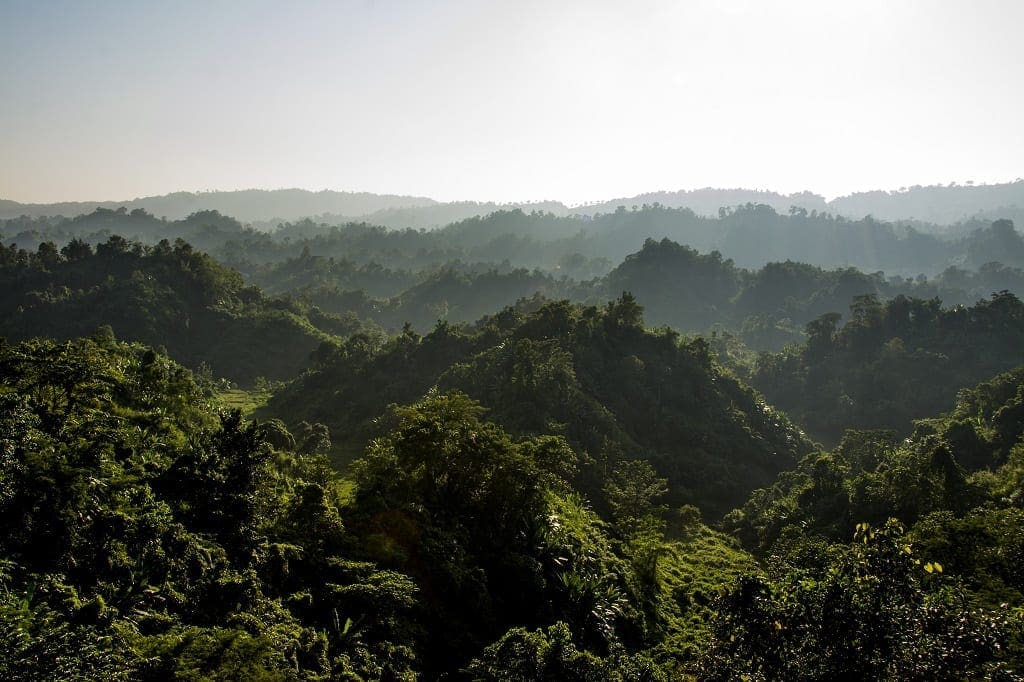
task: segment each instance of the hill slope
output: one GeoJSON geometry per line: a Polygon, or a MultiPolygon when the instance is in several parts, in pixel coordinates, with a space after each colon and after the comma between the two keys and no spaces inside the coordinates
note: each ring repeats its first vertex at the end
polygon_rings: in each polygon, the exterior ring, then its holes
{"type": "Polygon", "coordinates": [[[85,243],[74,240],[59,253],[52,243],[44,243],[36,253],[0,248],[0,335],[14,341],[37,336],[69,339],[91,334],[107,326],[119,337],[167,348],[177,358],[193,368],[205,363],[218,376],[250,385],[259,376],[277,380],[290,379],[307,366],[310,354],[336,333],[348,333],[360,327],[356,320],[320,315],[316,318],[320,328],[314,326],[304,310],[264,297],[257,288],[244,286],[241,276],[180,240],[173,245],[163,241],[151,248],[114,236],[94,250],[85,243]]]}
{"type": "Polygon", "coordinates": [[[858,297],[851,307],[851,320],[839,328],[839,314],[828,313],[807,325],[808,339],[802,346],[787,348],[783,353],[761,355],[750,381],[773,403],[785,411],[811,435],[834,445],[845,429],[892,429],[904,434],[910,431],[912,421],[951,409],[958,391],[1024,362],[1024,304],[1014,295],[1003,291],[970,307],[942,308],[938,298],[929,301],[899,296],[883,304],[873,295],[858,297]]]}
{"type": "Polygon", "coordinates": [[[559,302],[545,304],[534,310],[509,308],[465,330],[442,323],[422,338],[410,329],[377,352],[356,336],[313,372],[304,375],[271,399],[266,412],[291,422],[323,422],[330,427],[342,460],[350,459],[388,423],[387,405],[412,403],[433,388],[462,390],[491,410],[488,416],[516,434],[560,433],[594,460],[584,471],[582,485],[591,492],[617,460],[647,458],[669,481],[669,499],[675,503],[695,503],[711,515],[722,513],[810,448],[800,433],[749,389],[711,360],[707,344],[701,339],[686,341],[670,330],[644,331],[640,308],[629,295],[602,308],[559,302]]]}

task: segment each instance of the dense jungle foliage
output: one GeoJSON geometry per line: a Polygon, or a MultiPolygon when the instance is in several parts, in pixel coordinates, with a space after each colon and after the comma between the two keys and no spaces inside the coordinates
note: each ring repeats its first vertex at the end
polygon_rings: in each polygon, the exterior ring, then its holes
{"type": "Polygon", "coordinates": [[[164,347],[177,359],[195,368],[204,363],[218,376],[251,385],[257,377],[279,380],[291,378],[307,366],[310,355],[321,343],[364,328],[353,315],[330,315],[293,302],[267,298],[259,289],[245,285],[241,276],[183,241],[146,246],[115,235],[93,249],[89,244],[75,239],[58,251],[52,242],[42,243],[35,253],[13,248],[0,249],[0,333],[13,341],[38,336],[68,339],[89,334],[104,325],[123,338],[164,347]]]}
{"type": "Polygon", "coordinates": [[[759,355],[750,380],[772,403],[785,411],[813,436],[834,445],[845,429],[892,429],[905,435],[914,421],[952,408],[957,391],[1024,362],[1024,303],[1006,290],[974,305],[942,308],[939,299],[925,300],[899,296],[883,304],[874,296],[857,296],[851,305],[850,321],[839,328],[839,313],[828,313],[807,325],[807,341],[780,353],[759,355]]]}
{"type": "Polygon", "coordinates": [[[400,411],[395,430],[372,443],[348,480],[340,479],[321,453],[331,445],[320,425],[305,425],[293,435],[276,419],[253,425],[221,410],[184,369],[152,349],[99,337],[72,342],[34,341],[0,348],[3,477],[0,484],[3,636],[0,640],[0,671],[7,680],[70,677],[121,679],[401,679],[447,672],[496,679],[518,666],[540,665],[596,677],[660,678],[695,655],[714,594],[741,573],[757,569],[728,539],[703,527],[692,513],[669,524],[656,502],[665,484],[639,459],[609,478],[610,521],[600,520],[568,482],[579,457],[559,435],[513,440],[501,427],[483,419],[483,408],[459,392],[436,394],[400,411]],[[509,646],[515,655],[495,654],[509,646]]]}
{"type": "Polygon", "coordinates": [[[588,480],[622,460],[640,458],[650,461],[669,482],[673,504],[696,504],[716,517],[736,505],[750,489],[766,484],[777,472],[792,466],[811,446],[791,423],[714,362],[704,339],[686,340],[670,329],[644,330],[641,307],[627,294],[603,307],[584,307],[562,302],[506,309],[470,329],[459,329],[442,322],[422,338],[410,329],[376,351],[357,335],[321,359],[320,365],[274,396],[266,410],[292,424],[307,420],[326,423],[340,446],[341,462],[360,452],[368,440],[389,424],[387,406],[412,402],[432,388],[461,390],[490,409],[490,417],[515,434],[559,433],[595,459],[581,470],[582,480],[588,480]]]}
{"type": "MultiPolygon", "coordinates": [[[[638,236],[660,231],[684,240],[691,235],[670,229],[676,213],[657,206],[611,214],[624,239],[622,250],[597,255],[591,247],[604,237],[594,226],[575,234],[582,249],[559,250],[552,242],[539,242],[520,258],[514,256],[522,240],[554,238],[560,217],[513,212],[474,218],[436,231],[395,231],[364,224],[328,227],[311,222],[283,225],[274,233],[259,232],[209,210],[176,222],[161,221],[140,210],[129,212],[103,209],[47,228],[46,219],[8,220],[0,230],[14,236],[3,257],[9,309],[40,307],[68,289],[74,292],[87,280],[146,271],[156,260],[90,260],[86,248],[97,252],[165,255],[165,251],[188,249],[176,274],[163,265],[161,283],[175,289],[194,287],[194,282],[169,280],[171,274],[188,281],[196,247],[237,269],[241,280],[275,297],[254,307],[260,312],[269,307],[303,317],[327,333],[350,334],[362,319],[395,334],[408,322],[421,334],[429,331],[437,320],[468,324],[533,294],[595,305],[630,290],[646,308],[650,324],[669,325],[686,334],[728,330],[754,350],[781,350],[786,344],[802,342],[804,326],[825,313],[844,311],[855,296],[939,298],[948,306],[972,304],[998,291],[1020,292],[1024,283],[1024,242],[1007,219],[977,229],[926,276],[919,271],[912,277],[861,271],[849,266],[822,268],[822,258],[763,260],[754,269],[737,266],[734,251],[700,251],[666,237],[661,240],[638,236]],[[472,244],[493,244],[488,253],[472,251],[472,244]],[[87,261],[73,268],[59,267],[74,259],[87,261]]],[[[19,333],[52,333],[32,318],[19,333]]],[[[153,343],[158,341],[115,326],[116,333],[153,343]]],[[[152,302],[151,318],[165,313],[155,298],[134,298],[152,302]]],[[[217,298],[217,305],[236,311],[240,306],[217,298]]],[[[752,207],[741,207],[732,213],[758,215],[752,207]]],[[[185,349],[181,360],[189,364],[195,354],[185,349]]],[[[239,369],[220,370],[221,375],[241,376],[239,369]]],[[[214,279],[224,280],[238,275],[219,272],[214,279]]],[[[794,214],[777,220],[803,220],[794,214]]]]}
{"type": "Polygon", "coordinates": [[[969,395],[953,417],[921,425],[922,436],[898,450],[877,449],[886,439],[856,438],[832,455],[817,455],[776,489],[782,505],[764,503],[762,493],[726,520],[755,552],[774,551],[766,573],[728,539],[701,526],[693,506],[670,515],[659,502],[668,486],[643,459],[620,462],[607,476],[602,493],[607,512],[602,520],[571,482],[580,455],[558,434],[515,440],[460,392],[434,393],[396,412],[395,427],[353,464],[350,480],[340,479],[321,453],[330,446],[324,427],[304,425],[293,436],[277,419],[251,425],[217,407],[185,370],[157,352],[100,337],[72,342],[33,341],[0,349],[3,477],[0,488],[3,628],[0,669],[6,678],[209,679],[394,679],[450,675],[472,679],[731,679],[742,670],[759,679],[1013,677],[1021,637],[1019,563],[1020,443],[1021,376],[1007,375],[969,395]],[[945,441],[963,442],[963,418],[979,423],[970,453],[995,452],[989,467],[966,479],[945,441]],[[839,505],[845,472],[879,477],[881,485],[851,483],[850,489],[880,490],[865,512],[839,505]],[[895,521],[857,525],[853,544],[844,544],[855,515],[904,514],[915,523],[909,535],[895,521]],[[924,482],[915,505],[884,503],[904,492],[906,476],[924,482]],[[794,507],[811,522],[775,527],[793,521],[794,507]]]}
{"type": "Polygon", "coordinates": [[[73,237],[102,242],[108,232],[151,243],[163,238],[183,238],[239,269],[299,255],[304,245],[322,256],[374,262],[391,269],[432,269],[451,260],[499,263],[506,259],[516,267],[551,269],[563,259],[578,256],[615,263],[638,248],[645,238],[666,237],[702,251],[721,250],[743,267],[758,268],[769,262],[790,259],[827,267],[853,266],[869,271],[884,270],[898,275],[935,274],[951,264],[975,268],[993,260],[1017,267],[1024,265],[1020,240],[1003,231],[996,239],[976,233],[995,220],[1020,220],[1024,181],[996,186],[911,188],[908,192],[858,194],[831,202],[807,193],[785,197],[768,192],[724,190],[650,194],[571,209],[551,201],[513,206],[465,202],[445,205],[418,198],[329,193],[306,194],[304,202],[296,191],[181,194],[116,203],[16,207],[0,200],[0,232],[29,250],[48,239],[62,244],[73,237]],[[339,211],[336,201],[365,209],[377,204],[379,210],[339,211]],[[992,259],[993,246],[1010,247],[992,259]],[[233,216],[251,225],[252,230],[225,216],[233,216]],[[268,208],[275,201],[281,206],[277,213],[268,208]]]}
{"type": "Polygon", "coordinates": [[[900,224],[746,206],[709,218],[681,209],[649,206],[585,217],[509,211],[467,219],[432,232],[297,221],[265,234],[212,211],[169,222],[140,211],[104,209],[71,219],[23,218],[0,226],[17,243],[0,249],[0,679],[357,680],[361,679],[618,680],[1022,679],[1024,669],[1024,328],[1020,236],[1006,219],[942,233],[900,224]],[[799,263],[763,241],[783,232],[807,243],[871,244],[876,260],[907,258],[892,277],[813,257],[799,263]],[[248,419],[225,406],[267,397],[248,419]],[[740,246],[776,260],[749,263],[740,246]],[[931,276],[905,276],[927,259],[931,276]]]}

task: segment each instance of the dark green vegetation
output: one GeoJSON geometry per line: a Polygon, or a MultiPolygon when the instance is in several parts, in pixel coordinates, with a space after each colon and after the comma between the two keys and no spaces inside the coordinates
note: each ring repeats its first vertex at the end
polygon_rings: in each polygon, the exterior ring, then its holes
{"type": "Polygon", "coordinates": [[[726,520],[760,554],[770,553],[768,575],[723,537],[702,527],[692,506],[668,515],[658,501],[668,488],[644,460],[625,460],[610,468],[600,494],[607,521],[597,517],[571,483],[581,458],[560,435],[514,439],[461,392],[439,393],[395,412],[393,428],[352,465],[354,494],[319,453],[331,445],[318,425],[288,432],[278,420],[252,425],[214,407],[186,371],[154,351],[101,338],[67,343],[38,341],[0,348],[2,476],[0,483],[3,637],[0,641],[0,670],[7,679],[74,677],[121,679],[401,679],[450,673],[475,679],[664,679],[681,676],[730,679],[743,670],[759,679],[1013,677],[1021,629],[1020,518],[1022,376],[1008,374],[966,395],[954,416],[921,424],[913,442],[897,447],[886,436],[852,435],[835,454],[814,456],[726,520]],[[850,518],[903,514],[914,527],[860,525],[849,547],[850,518]],[[989,467],[965,474],[956,457],[989,467]],[[900,499],[908,480],[919,482],[908,501],[900,499]]]}
{"type": "Polygon", "coordinates": [[[77,677],[120,679],[402,679],[470,668],[476,676],[498,678],[542,655],[549,670],[579,670],[593,676],[660,677],[683,662],[685,647],[695,645],[712,593],[740,571],[753,568],[748,558],[686,514],[673,522],[680,540],[667,540],[657,490],[636,490],[636,480],[658,482],[641,462],[613,477],[608,494],[615,510],[611,524],[599,519],[569,484],[578,455],[557,435],[515,441],[461,393],[439,394],[399,411],[395,430],[373,444],[353,469],[354,495],[318,453],[330,445],[317,425],[290,434],[279,421],[246,425],[235,413],[217,412],[186,370],[151,349],[99,339],[64,343],[37,341],[0,348],[0,456],[0,554],[2,562],[0,673],[6,679],[77,677]],[[536,654],[510,643],[521,636],[538,641],[536,654]],[[511,645],[512,655],[493,653],[511,645]]]}
{"type": "Polygon", "coordinates": [[[163,240],[150,248],[115,235],[94,248],[75,239],[58,251],[54,244],[46,241],[33,253],[12,248],[0,249],[0,333],[13,341],[39,335],[65,339],[86,335],[104,326],[120,337],[166,348],[174,357],[195,368],[204,363],[218,376],[250,385],[258,377],[281,380],[293,377],[308,364],[310,353],[337,334],[348,334],[362,327],[352,316],[327,315],[292,302],[268,299],[258,289],[245,285],[241,276],[180,240],[172,245],[163,240]]]}
{"type": "Polygon", "coordinates": [[[970,668],[973,655],[1002,650],[1019,675],[1024,643],[1024,578],[1020,568],[1024,555],[1024,369],[1017,369],[960,393],[955,410],[943,417],[919,421],[911,439],[901,440],[889,431],[848,431],[835,451],[811,455],[769,488],[758,490],[742,508],[728,515],[725,525],[771,566],[778,577],[772,582],[753,581],[732,596],[730,624],[757,644],[725,647],[723,654],[763,663],[787,676],[804,675],[791,667],[832,673],[851,664],[819,655],[844,640],[870,644],[869,655],[857,663],[860,676],[875,677],[879,671],[901,678],[920,644],[939,646],[950,654],[938,669],[912,668],[913,672],[946,679],[970,668]],[[851,622],[835,618],[798,634],[787,619],[805,617],[797,608],[810,602],[821,604],[823,609],[860,610],[862,617],[851,622]],[[890,627],[917,629],[917,640],[901,650],[891,648],[890,627]],[[888,595],[862,598],[865,580],[881,564],[888,575],[882,582],[870,582],[888,595]],[[855,531],[863,544],[852,551],[836,547],[855,531]],[[764,637],[774,621],[782,624],[783,638],[764,637]],[[929,584],[942,580],[945,585],[928,591],[929,584]],[[868,524],[885,525],[880,534],[868,524]],[[999,631],[1015,634],[1002,640],[999,631]]]}
{"type": "Polygon", "coordinates": [[[603,307],[582,307],[565,302],[544,304],[533,310],[508,308],[465,331],[442,323],[422,338],[410,329],[377,351],[355,336],[321,361],[321,365],[273,397],[266,411],[291,423],[319,421],[329,425],[343,460],[359,454],[367,441],[390,423],[385,414],[388,404],[409,404],[433,387],[461,390],[491,410],[488,416],[512,432],[521,435],[560,434],[594,459],[580,471],[584,488],[592,491],[595,479],[622,460],[643,458],[669,479],[672,503],[694,503],[715,517],[739,503],[749,490],[764,485],[778,472],[789,467],[811,447],[798,430],[711,359],[708,345],[703,339],[685,340],[672,330],[645,331],[640,308],[629,294],[603,307]]]}
{"type": "Polygon", "coordinates": [[[1020,237],[1007,220],[949,231],[747,206],[708,219],[684,210],[650,206],[586,218],[506,210],[430,232],[298,222],[264,234],[212,211],[166,222],[141,211],[103,210],[71,220],[25,219],[4,226],[34,225],[0,254],[0,404],[0,679],[521,679],[631,680],[1020,679],[1024,663],[1024,338],[1020,237]],[[885,277],[829,261],[828,242],[850,250],[876,258],[942,264],[933,277],[885,277]],[[748,270],[714,247],[728,243],[776,257],[772,234],[803,241],[814,265],[787,259],[748,270]],[[232,269],[174,236],[175,231],[239,269],[232,269]]]}
{"type": "Polygon", "coordinates": [[[1024,267],[1024,245],[1011,227],[1016,210],[958,224],[955,229],[909,221],[881,221],[868,216],[855,219],[801,208],[781,212],[765,204],[747,203],[725,208],[712,217],[655,203],[629,208],[623,206],[592,214],[555,215],[542,209],[479,211],[478,215],[439,225],[436,229],[388,228],[368,220],[327,222],[309,219],[282,223],[269,230],[248,227],[214,210],[197,211],[173,222],[139,209],[102,209],[72,218],[26,216],[0,221],[0,235],[28,250],[47,240],[62,244],[76,237],[96,244],[112,233],[153,244],[160,239],[183,238],[242,271],[299,256],[306,247],[316,255],[363,265],[373,263],[391,270],[430,270],[451,262],[535,268],[580,279],[603,262],[607,267],[640,248],[646,238],[667,238],[704,252],[719,250],[744,268],[758,268],[770,262],[792,260],[829,268],[853,266],[871,272],[879,270],[902,276],[934,275],[951,266],[975,269],[994,260],[1013,267],[1024,267]]]}
{"type": "Polygon", "coordinates": [[[355,670],[374,676],[365,666],[370,653],[383,646],[380,664],[402,669],[411,654],[401,640],[384,644],[398,616],[411,606],[415,589],[407,577],[334,556],[346,537],[338,512],[341,496],[331,468],[313,453],[324,444],[313,435],[298,444],[280,429],[243,424],[235,413],[216,415],[188,372],[154,351],[100,340],[58,344],[44,340],[0,349],[3,476],[0,491],[4,629],[0,665],[3,678],[44,679],[68,677],[143,679],[222,677],[283,680],[297,671],[355,670]]]}
{"type": "Polygon", "coordinates": [[[1005,565],[989,564],[988,577],[1001,586],[992,590],[1019,605],[1024,604],[1023,583],[1016,562],[1024,548],[1020,514],[1024,491],[1019,487],[1024,473],[1024,369],[1018,369],[959,393],[955,409],[946,416],[918,421],[911,439],[900,439],[891,431],[848,431],[832,453],[808,455],[795,471],[784,474],[774,486],[756,492],[742,509],[729,515],[727,525],[741,535],[745,544],[763,554],[776,544],[792,549],[800,545],[796,538],[842,539],[849,536],[859,520],[878,524],[893,516],[912,526],[912,535],[924,531],[936,535],[943,524],[963,543],[957,548],[935,544],[934,549],[949,549],[947,568],[955,567],[958,552],[972,553],[971,541],[1016,544],[1001,558],[1005,565]],[[986,515],[998,534],[986,539],[967,529],[974,523],[981,532],[986,515]]]}
{"type": "Polygon", "coordinates": [[[471,218],[434,230],[392,230],[366,223],[326,224],[310,220],[283,224],[271,233],[253,229],[214,211],[197,212],[177,221],[161,220],[139,209],[133,211],[101,209],[75,218],[20,218],[0,224],[5,239],[33,253],[50,241],[62,248],[76,239],[99,247],[113,234],[154,246],[162,239],[182,239],[239,271],[246,281],[295,305],[340,315],[355,314],[395,333],[408,321],[422,334],[439,319],[454,323],[472,322],[534,293],[591,304],[602,303],[629,289],[638,297],[653,324],[669,324],[684,332],[707,333],[716,325],[740,335],[751,348],[776,350],[799,339],[803,325],[824,313],[844,310],[855,295],[940,297],[946,305],[969,304],[1003,289],[1020,293],[1024,280],[1024,242],[1009,220],[972,224],[970,230],[947,234],[864,218],[857,221],[798,210],[782,215],[767,206],[749,204],[706,219],[687,210],[654,205],[589,217],[503,211],[471,218]]]}
{"type": "Polygon", "coordinates": [[[929,301],[898,296],[884,304],[873,296],[858,296],[851,306],[851,320],[839,328],[839,314],[830,312],[807,325],[808,341],[775,355],[761,354],[750,380],[775,405],[783,409],[816,438],[835,444],[845,429],[891,429],[907,434],[913,420],[951,409],[957,391],[1024,362],[1024,304],[1015,296],[1005,291],[969,307],[941,308],[937,298],[929,301]]]}
{"type": "MultiPolygon", "coordinates": [[[[970,305],[998,290],[1024,291],[1024,271],[992,262],[974,272],[951,267],[932,278],[885,277],[881,272],[868,274],[853,268],[826,269],[794,261],[772,262],[757,270],[742,269],[716,251],[704,255],[690,248],[665,239],[646,241],[639,252],[631,254],[600,283],[599,290],[610,296],[627,289],[644,305],[650,323],[669,325],[681,330],[703,333],[712,328],[729,330],[757,350],[780,349],[784,344],[801,341],[804,326],[825,314],[845,311],[860,297],[873,296],[885,301],[900,297],[938,299],[947,306],[970,305]]],[[[1001,230],[994,225],[988,232],[1001,230]]]]}

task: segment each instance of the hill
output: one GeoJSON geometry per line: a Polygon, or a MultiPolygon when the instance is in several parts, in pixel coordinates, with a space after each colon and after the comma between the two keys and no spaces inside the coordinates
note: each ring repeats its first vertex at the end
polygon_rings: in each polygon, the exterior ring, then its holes
{"type": "Polygon", "coordinates": [[[117,201],[88,201],[47,204],[24,204],[8,200],[0,201],[0,218],[51,216],[75,216],[97,208],[114,209],[124,207],[128,210],[141,210],[173,220],[180,219],[196,212],[215,210],[246,222],[295,219],[323,214],[364,215],[385,209],[432,205],[437,202],[425,198],[377,194],[362,192],[339,192],[327,190],[316,192],[300,189],[286,189],[270,190],[249,189],[236,191],[182,192],[117,201]]]}
{"type": "Polygon", "coordinates": [[[349,481],[339,480],[319,452],[329,444],[318,425],[292,435],[279,421],[251,425],[210,401],[186,370],[152,349],[100,339],[58,343],[42,339],[12,346],[0,341],[0,599],[0,673],[6,679],[74,678],[137,679],[450,679],[472,668],[474,678],[505,679],[520,666],[542,665],[553,676],[668,678],[705,646],[711,596],[754,567],[749,556],[690,517],[671,540],[652,497],[622,494],[614,523],[600,519],[562,477],[575,466],[576,455],[559,436],[516,439],[480,416],[484,410],[460,393],[439,394],[403,408],[393,430],[370,447],[349,481]]]}
{"type": "Polygon", "coordinates": [[[245,286],[242,276],[180,240],[172,245],[165,240],[152,247],[115,236],[93,249],[88,244],[75,240],[59,251],[52,242],[44,242],[35,253],[10,248],[0,250],[0,335],[14,341],[42,335],[65,340],[91,334],[102,328],[122,338],[163,347],[190,367],[208,366],[217,376],[250,385],[259,377],[278,380],[290,378],[307,366],[311,353],[336,334],[351,333],[361,327],[355,318],[326,315],[265,297],[257,288],[245,286]]]}
{"type": "Polygon", "coordinates": [[[836,198],[829,202],[829,210],[846,216],[858,216],[871,215],[886,220],[913,219],[943,225],[952,225],[980,214],[987,215],[1000,209],[1017,210],[1024,208],[1024,180],[1018,179],[1013,182],[976,185],[972,183],[961,185],[953,183],[949,185],[915,186],[895,191],[882,191],[860,192],[836,198]]]}
{"type": "Polygon", "coordinates": [[[195,212],[215,210],[241,220],[271,227],[278,221],[314,217],[333,222],[365,221],[394,228],[432,228],[501,210],[518,209],[551,213],[561,216],[611,213],[621,206],[626,208],[657,204],[670,208],[684,208],[704,217],[716,217],[720,210],[748,204],[765,205],[782,214],[794,207],[808,212],[831,213],[855,220],[868,216],[891,221],[910,221],[947,227],[978,217],[990,220],[1002,217],[1013,217],[1024,208],[1024,179],[1008,183],[918,186],[892,191],[879,190],[854,193],[829,200],[810,192],[786,194],[764,190],[717,188],[650,192],[569,207],[557,201],[504,202],[470,201],[439,202],[428,198],[363,192],[313,191],[296,189],[184,192],[116,201],[89,201],[30,204],[0,198],[0,218],[55,216],[74,216],[99,208],[114,209],[123,206],[130,210],[140,209],[175,221],[195,212]],[[998,215],[1001,211],[1016,213],[1012,216],[998,215]]]}
{"type": "Polygon", "coordinates": [[[951,409],[960,390],[1024,362],[1024,304],[1010,292],[1000,292],[972,306],[942,307],[939,299],[925,300],[898,296],[884,304],[872,295],[858,297],[851,306],[850,321],[839,327],[839,314],[830,312],[807,325],[807,342],[775,354],[761,354],[750,381],[775,405],[786,412],[812,436],[834,445],[845,429],[891,429],[903,435],[909,432],[912,421],[951,409]]]}
{"type": "Polygon", "coordinates": [[[281,417],[288,423],[321,422],[329,425],[340,462],[350,461],[388,422],[388,405],[410,403],[434,390],[459,389],[483,404],[490,418],[517,435],[562,434],[592,461],[581,470],[580,486],[591,494],[607,469],[623,459],[648,459],[669,482],[669,500],[674,504],[693,503],[713,517],[737,503],[750,490],[793,463],[810,446],[802,435],[747,387],[715,364],[703,339],[685,340],[668,328],[650,332],[642,327],[641,309],[630,295],[600,308],[562,302],[526,304],[486,318],[473,327],[461,329],[442,322],[422,338],[410,328],[378,351],[358,336],[349,340],[315,370],[302,376],[271,399],[265,414],[281,417]]]}
{"type": "MultiPolygon", "coordinates": [[[[484,417],[485,409],[459,391],[433,392],[414,404],[393,408],[390,424],[353,465],[351,480],[339,480],[320,453],[330,445],[322,425],[299,425],[294,435],[278,420],[249,424],[218,407],[185,370],[157,351],[101,338],[65,342],[38,340],[0,348],[0,672],[5,679],[71,678],[140,679],[619,679],[624,680],[729,679],[738,671],[774,679],[979,678],[1013,679],[1020,659],[1020,372],[966,394],[953,420],[928,423],[894,456],[884,438],[853,439],[836,458],[806,458],[799,474],[781,478],[782,507],[753,505],[727,520],[739,532],[764,509],[784,528],[763,568],[722,534],[701,525],[692,506],[671,515],[659,502],[669,485],[642,459],[611,460],[600,476],[602,517],[570,482],[588,459],[557,434],[516,437],[484,417]],[[911,513],[918,517],[909,535],[895,522],[856,525],[853,543],[844,542],[845,502],[858,501],[857,514],[911,513]],[[988,452],[977,477],[965,477],[956,460],[988,452]],[[866,484],[836,485],[846,471],[871,472],[866,484]],[[838,542],[815,535],[835,511],[838,542]]],[[[626,323],[634,311],[625,299],[608,308],[601,320],[612,325],[600,343],[665,346],[665,340],[626,323]]],[[[720,389],[735,401],[717,428],[741,418],[744,391],[720,389]]],[[[674,344],[677,353],[697,356],[674,366],[698,371],[699,347],[674,344]]],[[[561,321],[553,308],[525,322],[537,327],[561,321]]],[[[515,383],[525,391],[544,373],[518,372],[515,383]]],[[[725,407],[706,385],[702,398],[719,414],[725,407]]],[[[721,372],[704,371],[718,383],[728,383],[721,372]]],[[[696,403],[688,414],[703,419],[696,403]]]]}

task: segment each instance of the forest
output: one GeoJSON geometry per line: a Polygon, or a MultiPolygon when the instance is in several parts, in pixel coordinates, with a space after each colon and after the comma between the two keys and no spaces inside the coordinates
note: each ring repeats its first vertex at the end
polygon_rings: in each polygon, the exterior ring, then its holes
{"type": "Polygon", "coordinates": [[[0,678],[14,680],[915,680],[1024,680],[1024,237],[1017,228],[1020,182],[994,187],[930,187],[837,198],[717,190],[654,194],[589,206],[474,204],[354,193],[182,193],[128,205],[0,205],[0,356],[0,678]]]}

